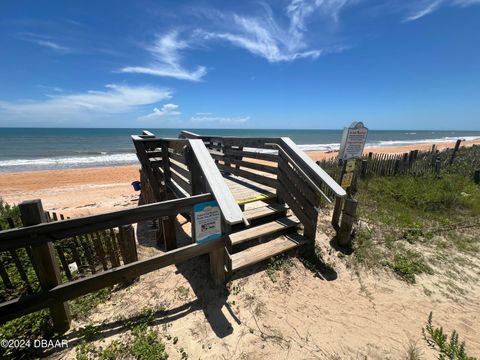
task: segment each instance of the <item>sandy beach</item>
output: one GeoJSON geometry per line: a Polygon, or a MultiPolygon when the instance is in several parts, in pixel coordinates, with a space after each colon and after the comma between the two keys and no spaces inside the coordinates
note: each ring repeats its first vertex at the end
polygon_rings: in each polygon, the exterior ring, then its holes
{"type": "MultiPolygon", "coordinates": [[[[5,202],[12,203],[18,203],[25,200],[41,198],[45,209],[61,212],[69,216],[79,216],[99,213],[136,205],[138,193],[133,190],[131,182],[139,179],[139,166],[135,165],[125,166],[89,168],[58,170],[51,170],[24,172],[0,173],[0,195],[5,202]]],[[[426,143],[408,146],[386,147],[373,147],[365,149],[365,153],[371,152],[378,153],[402,153],[417,149],[422,150],[431,150],[432,144],[426,143]]],[[[307,154],[314,160],[336,157],[337,152],[326,152],[312,151],[307,154]]],[[[446,148],[453,147],[455,142],[437,144],[437,149],[441,150],[446,148]]],[[[462,141],[462,146],[479,145],[480,141],[462,141]]]]}
{"type": "MultiPolygon", "coordinates": [[[[479,287],[469,283],[463,301],[448,299],[434,282],[434,278],[419,276],[420,286],[408,286],[388,273],[353,272],[337,256],[329,244],[329,235],[319,231],[318,239],[329,263],[334,264],[337,275],[336,281],[326,281],[313,276],[298,259],[294,257],[292,271],[278,275],[278,281],[272,282],[264,271],[252,272],[249,268],[231,282],[231,287],[238,290],[228,297],[211,287],[208,274],[208,266],[202,258],[196,259],[197,267],[171,266],[145,275],[128,290],[113,292],[109,301],[100,305],[88,319],[74,321],[72,325],[72,337],[83,327],[92,324],[108,324],[118,318],[118,309],[122,309],[122,316],[134,316],[143,307],[172,309],[172,318],[166,318],[167,324],[154,326],[163,339],[177,337],[178,344],[166,341],[166,346],[173,359],[180,359],[178,348],[185,349],[192,358],[248,358],[303,359],[308,358],[331,359],[368,359],[402,358],[409,344],[416,344],[425,359],[435,359],[434,352],[421,342],[421,331],[430,311],[435,310],[435,320],[446,325],[446,330],[458,329],[475,355],[480,351],[478,312],[479,287]],[[218,335],[219,327],[226,323],[232,327],[222,335],[218,335]],[[176,309],[189,309],[179,315],[176,309]],[[183,291],[180,297],[178,288],[183,291]]],[[[6,173],[0,173],[1,198],[9,203],[38,198],[42,200],[45,209],[73,217],[124,209],[137,205],[138,193],[133,190],[131,182],[139,179],[139,165],[128,166],[6,173]]],[[[416,149],[428,150],[432,143],[413,146],[369,148],[365,152],[386,153],[401,153],[416,149]]],[[[124,332],[107,336],[105,342],[96,342],[96,346],[106,346],[114,341],[129,342],[124,332]]],[[[159,250],[153,247],[139,245],[139,259],[145,259],[157,254],[159,250]]],[[[75,349],[71,348],[50,357],[53,359],[76,359],[75,349]]],[[[313,160],[333,157],[337,153],[308,152],[313,160]]],[[[329,224],[330,214],[324,213],[322,221],[329,224]]],[[[455,143],[443,143],[438,148],[452,147],[455,143]]],[[[475,142],[461,144],[469,146],[475,142]]]]}

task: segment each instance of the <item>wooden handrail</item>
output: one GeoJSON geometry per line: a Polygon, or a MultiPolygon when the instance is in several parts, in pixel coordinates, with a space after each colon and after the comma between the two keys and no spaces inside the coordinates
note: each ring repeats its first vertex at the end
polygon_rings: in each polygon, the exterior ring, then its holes
{"type": "Polygon", "coordinates": [[[180,133],[179,138],[190,139],[197,139],[201,138],[201,135],[193,133],[188,131],[182,130],[180,133]]]}
{"type": "Polygon", "coordinates": [[[306,154],[288,137],[282,137],[280,141],[280,145],[282,148],[311,179],[315,182],[325,183],[334,193],[336,197],[343,198],[346,196],[346,191],[327,173],[320,167],[306,154]]]}
{"type": "Polygon", "coordinates": [[[303,171],[302,167],[292,160],[292,159],[279,145],[279,153],[287,159],[293,165],[296,170],[302,174],[306,181],[315,192],[318,195],[324,197],[324,198],[328,203],[332,203],[332,202],[328,197],[307,174],[303,171]]]}
{"type": "Polygon", "coordinates": [[[22,228],[3,231],[0,232],[0,251],[2,251],[63,239],[114,227],[131,224],[137,222],[151,220],[190,211],[192,206],[200,202],[214,200],[212,194],[208,193],[185,198],[170,200],[152,204],[139,206],[134,208],[96,215],[70,219],[58,222],[46,223],[22,228]]]}
{"type": "Polygon", "coordinates": [[[20,316],[84,295],[121,282],[125,279],[131,279],[139,276],[170,265],[180,263],[194,257],[209,253],[213,250],[220,249],[225,246],[225,240],[222,236],[221,238],[207,242],[203,244],[192,244],[143,260],[137,261],[127,264],[90,276],[71,281],[37,293],[20,297],[0,304],[0,324],[20,316]]]}
{"type": "Polygon", "coordinates": [[[232,194],[218,168],[209,153],[202,140],[198,139],[189,139],[190,146],[194,155],[197,160],[202,173],[211,192],[218,203],[223,216],[226,223],[232,225],[240,223],[244,221],[244,217],[243,213],[232,194]]]}

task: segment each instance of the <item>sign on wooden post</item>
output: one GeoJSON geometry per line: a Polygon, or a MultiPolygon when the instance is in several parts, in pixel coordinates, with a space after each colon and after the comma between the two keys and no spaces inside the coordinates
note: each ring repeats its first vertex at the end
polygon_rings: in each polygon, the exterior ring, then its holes
{"type": "Polygon", "coordinates": [[[341,144],[338,156],[339,160],[344,162],[344,165],[341,176],[341,186],[345,189],[352,188],[354,192],[355,186],[356,159],[361,158],[362,156],[368,132],[368,130],[362,122],[353,122],[349,128],[344,128],[341,144]]]}
{"type": "Polygon", "coordinates": [[[204,243],[218,238],[222,236],[221,225],[221,214],[220,209],[216,201],[210,201],[197,204],[193,206],[194,218],[194,238],[197,243],[204,243]]]}
{"type": "Polygon", "coordinates": [[[344,128],[342,139],[338,156],[342,160],[347,160],[351,158],[358,158],[362,156],[368,132],[368,128],[366,128],[362,122],[353,122],[348,128],[344,128]]]}

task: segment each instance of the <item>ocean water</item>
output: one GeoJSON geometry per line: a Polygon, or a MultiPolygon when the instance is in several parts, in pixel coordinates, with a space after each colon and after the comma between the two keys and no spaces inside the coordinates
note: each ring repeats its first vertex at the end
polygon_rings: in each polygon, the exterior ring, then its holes
{"type": "MultiPolygon", "coordinates": [[[[141,133],[142,129],[85,129],[63,128],[59,129],[45,128],[0,128],[0,172],[9,172],[52,169],[57,169],[125,165],[138,163],[130,135],[141,133]]],[[[187,129],[193,132],[206,135],[262,137],[275,137],[286,136],[292,138],[304,151],[321,150],[336,150],[339,146],[342,130],[328,130],[234,129],[187,129]]],[[[468,140],[480,139],[480,131],[418,131],[400,130],[392,131],[370,130],[367,139],[367,146],[396,146],[427,143],[438,143],[454,141],[460,138],[468,140]]],[[[160,137],[166,137],[177,138],[182,129],[148,129],[160,137]]]]}

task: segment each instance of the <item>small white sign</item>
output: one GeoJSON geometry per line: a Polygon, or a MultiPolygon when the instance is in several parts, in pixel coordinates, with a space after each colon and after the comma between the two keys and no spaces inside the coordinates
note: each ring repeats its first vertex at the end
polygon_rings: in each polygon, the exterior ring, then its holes
{"type": "Polygon", "coordinates": [[[76,262],[75,262],[68,264],[68,267],[71,273],[77,272],[78,271],[78,267],[76,262]]]}
{"type": "Polygon", "coordinates": [[[197,204],[193,206],[194,215],[195,233],[195,239],[197,243],[203,243],[219,238],[221,235],[221,215],[219,207],[217,201],[210,201],[197,204]]]}
{"type": "Polygon", "coordinates": [[[358,158],[362,156],[368,132],[368,128],[364,127],[363,122],[353,122],[349,128],[344,128],[341,144],[338,157],[343,160],[347,160],[351,158],[358,158]]]}

